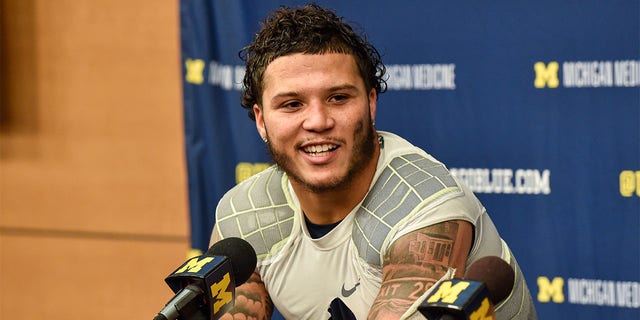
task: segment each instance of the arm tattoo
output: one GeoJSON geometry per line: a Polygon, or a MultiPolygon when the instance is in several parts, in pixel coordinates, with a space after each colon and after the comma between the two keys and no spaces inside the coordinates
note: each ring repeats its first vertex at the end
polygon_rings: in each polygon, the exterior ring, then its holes
{"type": "Polygon", "coordinates": [[[458,241],[462,236],[458,233],[460,221],[447,221],[412,232],[396,240],[389,248],[385,255],[383,263],[383,276],[381,288],[369,314],[370,319],[398,318],[425,292],[446,273],[449,267],[456,267],[461,258],[453,255],[463,254],[464,261],[469,248],[463,245],[465,241],[458,241]]]}
{"type": "Polygon", "coordinates": [[[273,312],[273,304],[259,275],[254,273],[247,281],[236,289],[236,297],[234,307],[226,314],[219,319],[223,320],[265,320],[270,319],[273,312]]]}

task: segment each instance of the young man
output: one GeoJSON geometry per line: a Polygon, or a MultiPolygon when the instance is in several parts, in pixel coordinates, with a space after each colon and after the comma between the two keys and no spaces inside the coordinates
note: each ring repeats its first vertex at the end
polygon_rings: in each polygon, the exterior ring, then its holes
{"type": "Polygon", "coordinates": [[[270,319],[274,306],[288,319],[397,319],[411,317],[411,307],[420,303],[420,297],[452,268],[459,277],[472,262],[489,255],[502,257],[515,269],[516,279],[510,297],[497,307],[499,319],[535,319],[530,295],[518,266],[481,204],[465,186],[455,180],[442,164],[422,150],[393,134],[377,131],[374,126],[378,95],[385,90],[384,67],[377,51],[330,10],[312,4],[299,8],[280,8],[270,15],[251,45],[242,50],[247,64],[242,101],[267,146],[275,165],[236,186],[221,199],[216,212],[217,221],[212,234],[212,243],[226,237],[240,237],[252,244],[258,254],[258,267],[248,282],[237,288],[235,306],[225,319],[270,319]]]}

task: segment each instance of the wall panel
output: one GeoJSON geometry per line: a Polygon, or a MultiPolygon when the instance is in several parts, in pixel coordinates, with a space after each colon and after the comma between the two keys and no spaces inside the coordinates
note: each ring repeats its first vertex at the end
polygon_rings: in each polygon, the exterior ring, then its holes
{"type": "Polygon", "coordinates": [[[163,281],[164,277],[183,261],[188,248],[188,223],[181,98],[178,23],[178,2],[143,0],[129,1],[1,0],[0,5],[1,36],[0,149],[0,313],[6,319],[72,319],[151,318],[172,295],[163,281]]]}

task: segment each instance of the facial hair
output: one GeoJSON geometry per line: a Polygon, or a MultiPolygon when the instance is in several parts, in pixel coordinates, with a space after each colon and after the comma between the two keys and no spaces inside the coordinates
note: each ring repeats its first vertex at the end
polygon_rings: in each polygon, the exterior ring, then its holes
{"type": "Polygon", "coordinates": [[[362,172],[373,159],[375,152],[375,143],[377,143],[371,119],[363,119],[354,130],[354,145],[346,174],[323,183],[312,183],[304,179],[301,174],[294,169],[295,167],[292,160],[283,152],[278,151],[272,144],[270,139],[268,139],[267,146],[270,155],[275,164],[288,175],[288,177],[299,183],[312,192],[317,193],[322,193],[347,189],[355,177],[362,172]]]}

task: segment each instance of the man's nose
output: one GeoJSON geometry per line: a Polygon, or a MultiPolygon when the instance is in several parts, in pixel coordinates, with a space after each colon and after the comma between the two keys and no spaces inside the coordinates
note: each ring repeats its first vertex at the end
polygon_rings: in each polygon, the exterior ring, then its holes
{"type": "Polygon", "coordinates": [[[303,124],[303,129],[310,131],[320,132],[325,131],[332,128],[335,124],[335,120],[330,109],[331,107],[319,101],[314,101],[309,104],[305,113],[305,118],[303,124]]]}

